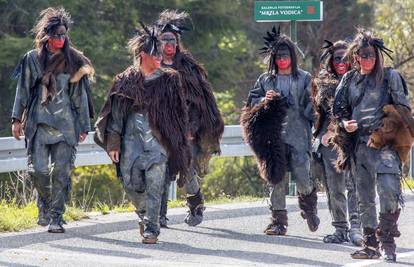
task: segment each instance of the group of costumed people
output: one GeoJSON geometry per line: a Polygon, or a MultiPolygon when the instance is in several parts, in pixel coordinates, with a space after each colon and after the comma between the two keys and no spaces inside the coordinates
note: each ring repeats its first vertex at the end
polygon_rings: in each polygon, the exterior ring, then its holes
{"type": "MultiPolygon", "coordinates": [[[[170,183],[177,178],[177,184],[186,189],[188,213],[184,220],[189,226],[196,226],[203,221],[204,199],[198,179],[207,173],[208,163],[212,155],[220,153],[220,140],[224,130],[224,124],[205,70],[181,44],[181,35],[188,29],[189,17],[186,12],[164,10],[153,25],[141,24],[134,37],[129,40],[128,46],[133,58],[133,64],[116,76],[96,122],[94,139],[107,153],[116,166],[117,174],[129,199],[136,208],[140,232],[144,243],[157,243],[160,227],[167,227],[167,205],[170,183]]],[[[65,233],[63,216],[71,188],[71,172],[73,168],[78,143],[83,142],[91,129],[90,124],[94,114],[91,87],[94,71],[90,60],[73,46],[68,35],[72,22],[69,14],[62,8],[49,8],[42,11],[34,28],[36,48],[28,52],[18,64],[12,77],[18,80],[12,116],[12,134],[18,140],[24,134],[27,145],[29,172],[34,182],[38,195],[37,203],[39,212],[38,225],[49,226],[48,233],[65,233]]]]}
{"type": "Polygon", "coordinates": [[[401,236],[397,224],[403,202],[401,189],[402,165],[407,160],[414,136],[414,123],[408,98],[408,89],[402,76],[395,69],[384,67],[384,55],[389,56],[392,51],[388,49],[380,38],[375,37],[371,31],[359,29],[351,42],[340,40],[333,42],[326,40],[322,47],[320,70],[314,78],[307,72],[300,69],[297,62],[296,44],[274,27],[264,36],[265,46],[261,49],[269,69],[259,77],[249,94],[240,121],[243,128],[245,140],[253,150],[261,176],[270,187],[270,198],[271,222],[264,231],[268,235],[286,235],[288,224],[285,195],[287,191],[288,171],[296,182],[301,217],[306,220],[310,231],[317,231],[320,221],[317,214],[317,199],[316,188],[317,178],[321,181],[325,189],[334,232],[322,238],[324,243],[340,243],[349,242],[363,247],[350,255],[355,259],[377,259],[382,256],[386,262],[396,262],[396,246],[394,238],[401,236]],[[380,209],[378,221],[375,198],[378,191],[380,209]]]}
{"type": "MultiPolygon", "coordinates": [[[[253,150],[261,176],[270,187],[271,222],[263,231],[268,235],[286,235],[288,227],[286,192],[289,171],[296,183],[301,217],[306,220],[309,230],[313,232],[318,230],[320,222],[317,212],[317,179],[321,180],[326,191],[334,232],[322,238],[324,243],[337,243],[350,242],[363,248],[351,254],[354,259],[373,259],[381,257],[381,248],[386,261],[396,261],[396,247],[394,238],[400,236],[397,223],[402,202],[401,184],[402,164],[407,158],[414,134],[414,127],[405,81],[398,72],[383,65],[385,55],[390,56],[391,51],[385,47],[384,42],[365,29],[359,29],[352,42],[326,40],[322,48],[320,71],[314,78],[307,72],[299,68],[295,43],[274,27],[264,37],[265,45],[261,50],[269,69],[259,77],[249,95],[240,119],[246,141],[253,150]],[[375,201],[377,189],[380,200],[379,222],[377,218],[375,201]]],[[[143,243],[152,244],[157,242],[161,227],[168,228],[167,205],[170,183],[175,180],[186,192],[188,213],[184,220],[190,227],[202,223],[205,208],[203,195],[200,189],[199,178],[206,175],[211,156],[220,153],[220,141],[224,127],[206,71],[182,45],[180,36],[189,30],[189,14],[165,9],[151,26],[140,22],[141,27],[127,43],[134,62],[115,78],[96,122],[94,139],[107,153],[116,166],[117,174],[129,199],[135,207],[143,243]]],[[[95,71],[89,59],[73,46],[68,35],[72,22],[69,14],[62,8],[49,8],[42,11],[34,28],[36,48],[27,52],[17,66],[13,77],[18,80],[12,116],[12,134],[18,140],[24,135],[27,147],[29,172],[38,193],[38,225],[47,226],[50,233],[65,233],[63,216],[71,188],[71,177],[78,143],[83,142],[91,128],[91,120],[94,116],[91,85],[95,71]]]]}

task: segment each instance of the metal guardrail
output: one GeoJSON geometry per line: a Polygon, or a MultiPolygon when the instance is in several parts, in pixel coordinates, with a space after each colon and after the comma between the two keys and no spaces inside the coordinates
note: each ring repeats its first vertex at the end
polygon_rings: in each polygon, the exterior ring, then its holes
{"type": "MultiPolygon", "coordinates": [[[[24,170],[27,170],[27,157],[24,139],[19,141],[11,137],[0,138],[0,173],[24,170]]],[[[77,166],[85,166],[107,164],[111,164],[111,161],[104,150],[94,143],[93,138],[93,131],[87,135],[86,140],[77,147],[77,154],[75,164],[77,166]]],[[[236,125],[225,126],[223,137],[221,141],[221,148],[222,152],[221,156],[227,157],[234,156],[249,156],[253,155],[249,147],[243,142],[242,135],[242,130],[240,126],[236,125]]]]}

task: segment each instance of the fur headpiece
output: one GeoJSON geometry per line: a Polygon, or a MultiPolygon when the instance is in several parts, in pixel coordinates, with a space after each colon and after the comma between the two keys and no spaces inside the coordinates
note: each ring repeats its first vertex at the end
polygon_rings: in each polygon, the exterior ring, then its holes
{"type": "Polygon", "coordinates": [[[44,44],[48,40],[47,35],[51,35],[58,26],[64,26],[66,29],[68,31],[73,22],[69,13],[62,7],[57,8],[53,7],[50,7],[40,12],[40,14],[36,24],[32,30],[35,35],[35,47],[40,51],[44,44]]]}
{"type": "Polygon", "coordinates": [[[156,23],[157,26],[161,33],[167,32],[171,32],[178,36],[180,36],[183,32],[184,31],[188,31],[191,29],[185,24],[188,24],[189,18],[189,14],[186,12],[179,12],[176,10],[169,10],[167,9],[160,13],[159,17],[156,23]]]}

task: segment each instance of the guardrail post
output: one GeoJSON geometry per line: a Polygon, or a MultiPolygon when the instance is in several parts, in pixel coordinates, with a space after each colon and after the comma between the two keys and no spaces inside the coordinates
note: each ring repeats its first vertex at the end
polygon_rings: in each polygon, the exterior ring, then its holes
{"type": "Polygon", "coordinates": [[[176,181],[172,181],[170,185],[168,199],[171,200],[177,200],[177,185],[176,181]]]}

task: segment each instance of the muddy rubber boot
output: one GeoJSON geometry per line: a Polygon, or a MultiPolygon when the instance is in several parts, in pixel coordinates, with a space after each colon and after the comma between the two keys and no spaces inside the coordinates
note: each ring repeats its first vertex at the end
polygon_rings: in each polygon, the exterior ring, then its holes
{"type": "Polygon", "coordinates": [[[159,221],[161,229],[162,228],[168,228],[168,221],[169,219],[165,216],[160,216],[159,221]]]}
{"type": "Polygon", "coordinates": [[[64,229],[63,224],[66,224],[64,220],[63,219],[62,215],[60,215],[52,217],[51,222],[49,226],[48,231],[50,233],[64,233],[65,231],[65,227],[64,229]]]}
{"type": "Polygon", "coordinates": [[[375,230],[367,227],[368,228],[364,228],[364,234],[363,249],[355,251],[356,252],[350,254],[353,259],[377,259],[381,257],[381,255],[379,251],[379,242],[378,242],[375,234],[375,230]]]}
{"type": "Polygon", "coordinates": [[[200,190],[195,195],[187,197],[187,205],[189,208],[188,214],[185,218],[184,222],[190,226],[195,226],[200,224],[203,220],[203,213],[205,209],[203,196],[200,190]]]}
{"type": "Polygon", "coordinates": [[[326,243],[332,243],[339,244],[350,241],[349,240],[348,237],[348,231],[345,229],[336,229],[336,231],[332,234],[328,235],[323,238],[323,242],[326,243]]]}
{"type": "Polygon", "coordinates": [[[308,227],[311,232],[313,232],[317,231],[320,221],[319,217],[317,215],[317,193],[315,188],[310,194],[306,195],[299,195],[298,199],[299,203],[299,206],[301,210],[301,214],[302,218],[306,220],[307,222],[308,227]]]}
{"type": "Polygon", "coordinates": [[[143,236],[142,243],[147,244],[156,244],[158,240],[158,236],[156,232],[149,230],[151,229],[146,229],[143,234],[143,236]]]}
{"type": "Polygon", "coordinates": [[[287,211],[285,210],[272,210],[272,215],[271,222],[263,232],[267,235],[286,235],[287,231],[288,222],[287,215],[287,211]]]}
{"type": "Polygon", "coordinates": [[[387,262],[396,262],[396,246],[394,238],[401,235],[399,231],[397,222],[400,214],[400,208],[396,212],[392,213],[380,213],[379,220],[379,224],[376,233],[377,238],[380,242],[380,246],[383,252],[383,259],[387,262]]]}
{"type": "Polygon", "coordinates": [[[363,245],[363,241],[364,239],[360,229],[360,227],[351,227],[348,234],[349,236],[350,242],[351,242],[356,246],[360,247],[363,245]]]}
{"type": "Polygon", "coordinates": [[[41,226],[47,226],[49,225],[51,220],[49,215],[48,208],[46,207],[41,207],[40,209],[39,207],[39,211],[37,224],[41,226]]]}

